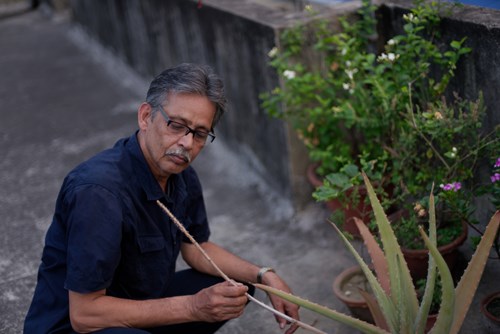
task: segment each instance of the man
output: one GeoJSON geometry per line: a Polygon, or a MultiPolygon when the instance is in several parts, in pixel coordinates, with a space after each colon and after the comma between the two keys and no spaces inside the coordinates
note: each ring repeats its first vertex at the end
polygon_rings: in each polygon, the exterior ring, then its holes
{"type": "MultiPolygon", "coordinates": [[[[241,315],[248,300],[245,294],[250,290],[246,285],[225,283],[210,264],[173,223],[157,204],[157,199],[167,206],[220,268],[231,278],[240,282],[261,282],[279,289],[289,291],[285,282],[269,268],[261,268],[242,259],[209,241],[209,230],[200,183],[194,170],[190,165],[205,145],[215,139],[213,129],[224,112],[226,102],[222,82],[208,67],[191,64],[183,64],[162,73],[152,81],[145,102],[140,105],[138,112],[139,129],[133,136],[119,140],[114,147],[99,154],[78,166],[65,178],[57,200],[53,221],[47,233],[34,296],[25,321],[24,333],[85,333],[89,332],[110,333],[213,333],[228,320],[241,315]],[[179,252],[191,269],[175,272],[175,265],[179,252]]],[[[276,309],[298,319],[298,307],[271,295],[271,301],[276,309]]],[[[293,324],[286,330],[289,334],[297,329],[293,324]]],[[[281,328],[285,327],[286,321],[279,318],[281,328]]]]}

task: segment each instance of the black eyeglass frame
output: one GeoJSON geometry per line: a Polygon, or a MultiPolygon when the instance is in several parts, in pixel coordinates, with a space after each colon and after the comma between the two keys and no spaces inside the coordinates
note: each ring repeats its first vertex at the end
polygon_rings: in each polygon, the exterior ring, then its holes
{"type": "Polygon", "coordinates": [[[164,109],[162,105],[160,105],[157,109],[159,110],[165,120],[167,124],[169,127],[172,123],[178,126],[183,127],[186,129],[184,136],[186,136],[191,133],[193,134],[193,139],[199,138],[201,137],[196,137],[197,134],[205,134],[207,135],[204,142],[202,143],[206,143],[207,141],[211,143],[215,140],[216,136],[213,132],[208,132],[197,130],[195,130],[186,125],[182,123],[171,120],[164,109]]]}

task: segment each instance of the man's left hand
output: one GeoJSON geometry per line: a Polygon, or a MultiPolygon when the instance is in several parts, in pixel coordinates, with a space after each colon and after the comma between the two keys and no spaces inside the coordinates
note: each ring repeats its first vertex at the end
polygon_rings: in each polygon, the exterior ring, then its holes
{"type": "MultiPolygon", "coordinates": [[[[287,301],[277,296],[270,294],[268,294],[269,297],[273,306],[276,310],[289,316],[297,320],[300,320],[299,313],[299,306],[293,303],[287,301]]],[[[291,290],[288,286],[278,275],[273,272],[266,272],[263,276],[262,281],[264,284],[288,293],[291,293],[291,290]]],[[[281,329],[284,329],[290,322],[278,316],[275,316],[278,323],[281,329]]],[[[287,330],[284,334],[292,334],[298,329],[298,325],[294,322],[287,330]]]]}

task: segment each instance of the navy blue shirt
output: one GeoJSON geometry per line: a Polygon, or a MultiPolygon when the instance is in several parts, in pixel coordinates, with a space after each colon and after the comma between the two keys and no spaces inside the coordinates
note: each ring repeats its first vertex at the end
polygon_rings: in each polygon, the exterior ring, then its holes
{"type": "Polygon", "coordinates": [[[149,169],[135,135],[117,142],[113,148],[104,151],[76,167],[65,179],[57,199],[54,217],[47,233],[36,287],[32,303],[25,321],[25,333],[71,333],[69,317],[68,290],[85,293],[106,289],[108,295],[137,300],[163,297],[175,271],[175,266],[182,241],[189,242],[157,204],[155,200],[161,200],[190,232],[198,242],[207,241],[210,235],[200,182],[193,168],[189,167],[181,173],[169,177],[169,191],[165,194],[149,169]]]}

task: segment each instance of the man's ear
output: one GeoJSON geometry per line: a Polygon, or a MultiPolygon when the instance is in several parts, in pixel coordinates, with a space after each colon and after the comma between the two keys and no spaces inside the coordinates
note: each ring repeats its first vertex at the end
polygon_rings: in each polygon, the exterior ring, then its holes
{"type": "Polygon", "coordinates": [[[138,121],[139,129],[144,130],[146,130],[149,124],[148,122],[151,120],[152,114],[153,109],[149,103],[143,102],[140,106],[138,110],[138,121]]]}

